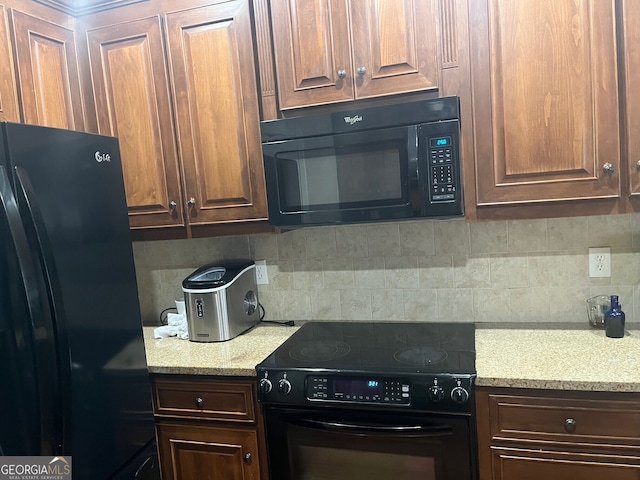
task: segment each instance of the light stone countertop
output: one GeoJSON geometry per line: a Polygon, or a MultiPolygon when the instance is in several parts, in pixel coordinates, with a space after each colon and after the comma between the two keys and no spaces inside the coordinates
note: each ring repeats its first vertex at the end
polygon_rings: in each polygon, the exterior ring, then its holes
{"type": "Polygon", "coordinates": [[[477,385],[483,386],[620,392],[640,392],[640,330],[627,330],[624,338],[616,339],[606,337],[604,330],[587,329],[490,329],[476,328],[476,353],[477,385]]]}
{"type": "MultiPolygon", "coordinates": [[[[628,330],[622,339],[607,338],[603,330],[571,328],[500,328],[476,327],[476,352],[477,386],[622,392],[640,392],[640,330],[628,330]]],[[[148,369],[153,373],[235,376],[255,376],[255,367],[296,331],[299,327],[271,326],[259,325],[245,334],[225,342],[199,343],[175,338],[153,339],[153,327],[144,327],[144,332],[148,369]]]]}
{"type": "Polygon", "coordinates": [[[263,360],[295,332],[300,327],[278,326],[267,326],[259,325],[246,333],[225,342],[193,342],[172,337],[159,339],[154,339],[153,335],[154,327],[143,327],[148,369],[151,373],[232,376],[256,376],[255,366],[263,360]]]}

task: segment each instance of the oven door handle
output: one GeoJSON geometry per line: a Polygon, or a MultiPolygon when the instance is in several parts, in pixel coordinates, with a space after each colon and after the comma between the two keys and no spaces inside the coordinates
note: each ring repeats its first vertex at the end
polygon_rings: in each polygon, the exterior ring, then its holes
{"type": "Polygon", "coordinates": [[[295,416],[286,416],[285,422],[306,428],[325,430],[338,430],[343,432],[356,434],[367,433],[373,433],[394,435],[435,436],[453,435],[453,429],[451,426],[439,424],[431,424],[427,425],[421,424],[397,425],[371,423],[351,423],[338,420],[317,420],[295,416]]]}

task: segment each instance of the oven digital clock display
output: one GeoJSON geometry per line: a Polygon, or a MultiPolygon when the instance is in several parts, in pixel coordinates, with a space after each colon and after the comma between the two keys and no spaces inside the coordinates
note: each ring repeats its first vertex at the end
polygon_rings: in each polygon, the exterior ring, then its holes
{"type": "Polygon", "coordinates": [[[340,378],[338,379],[334,379],[333,384],[334,393],[352,396],[367,396],[369,397],[382,395],[382,382],[375,379],[346,379],[340,378]]]}

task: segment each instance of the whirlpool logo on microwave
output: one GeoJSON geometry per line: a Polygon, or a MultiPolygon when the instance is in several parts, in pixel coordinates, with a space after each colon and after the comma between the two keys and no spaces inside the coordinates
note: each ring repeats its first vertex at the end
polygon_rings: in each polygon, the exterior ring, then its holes
{"type": "Polygon", "coordinates": [[[346,123],[350,125],[354,125],[355,123],[363,121],[363,117],[360,115],[355,115],[353,116],[347,116],[343,117],[345,122],[346,123]]]}
{"type": "Polygon", "coordinates": [[[72,480],[72,468],[70,456],[57,456],[53,457],[47,456],[0,456],[0,480],[72,480]]]}

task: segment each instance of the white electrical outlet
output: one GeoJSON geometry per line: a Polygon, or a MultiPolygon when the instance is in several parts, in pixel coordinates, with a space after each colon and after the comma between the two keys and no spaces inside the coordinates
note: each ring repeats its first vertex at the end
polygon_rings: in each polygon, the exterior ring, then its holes
{"type": "Polygon", "coordinates": [[[599,247],[595,248],[589,248],[589,276],[593,278],[602,278],[611,277],[611,256],[609,247],[599,247]]]}
{"type": "Polygon", "coordinates": [[[267,270],[266,261],[261,260],[259,261],[255,261],[256,272],[256,276],[257,284],[269,284],[267,270]]]}

